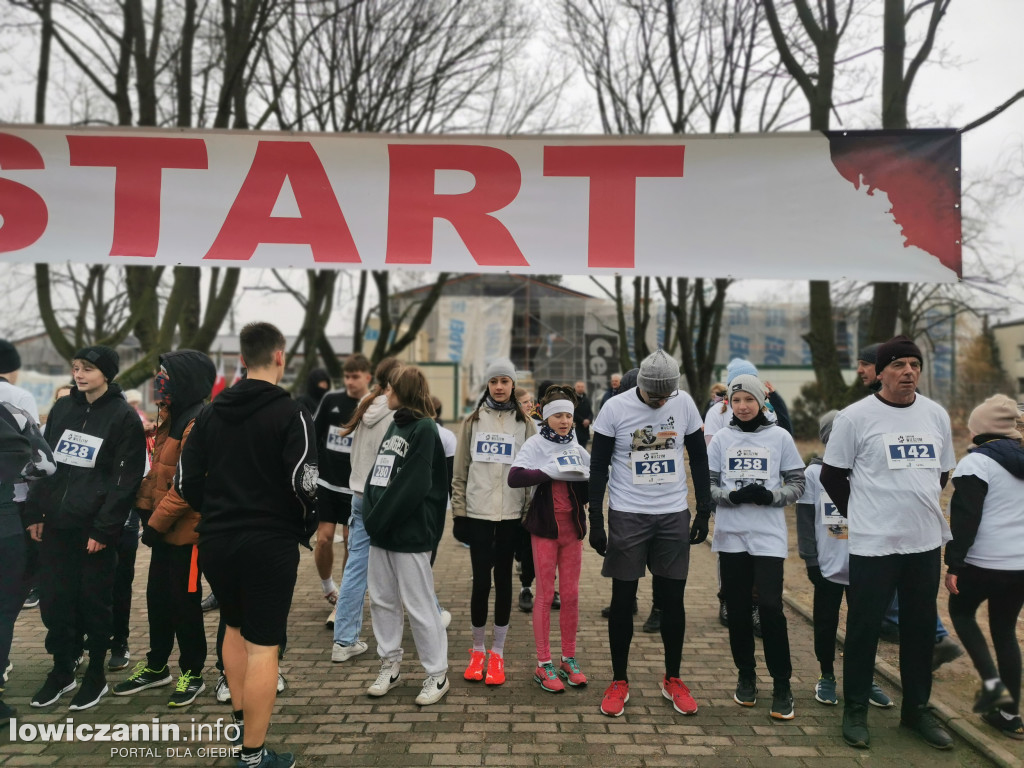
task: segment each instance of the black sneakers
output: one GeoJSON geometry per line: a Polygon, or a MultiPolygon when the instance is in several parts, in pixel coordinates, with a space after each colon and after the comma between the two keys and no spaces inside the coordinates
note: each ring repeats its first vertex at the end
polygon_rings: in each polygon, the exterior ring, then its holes
{"type": "Polygon", "coordinates": [[[123,696],[131,695],[141,691],[171,683],[173,678],[166,664],[162,669],[156,670],[146,667],[146,661],[137,663],[134,669],[127,679],[115,685],[112,692],[116,695],[123,696]]]}
{"type": "Polygon", "coordinates": [[[845,701],[842,725],[843,738],[847,745],[857,748],[868,748],[870,744],[869,734],[867,724],[867,705],[845,701]]]}
{"type": "Polygon", "coordinates": [[[773,685],[773,698],[770,715],[774,719],[788,720],[793,719],[795,715],[794,700],[790,684],[788,680],[776,680],[773,685]]]}
{"type": "Polygon", "coordinates": [[[756,704],[757,696],[756,675],[752,672],[739,671],[738,680],[734,697],[734,701],[742,706],[752,707],[756,704]]]}
{"type": "Polygon", "coordinates": [[[987,689],[983,683],[972,709],[973,713],[982,714],[988,712],[997,707],[1005,706],[1009,706],[1013,704],[1013,699],[1003,683],[1000,681],[991,689],[987,689]]]}
{"type": "Polygon", "coordinates": [[[205,691],[205,685],[201,675],[194,675],[189,671],[183,670],[178,679],[175,690],[170,699],[168,705],[172,707],[178,707],[185,706],[192,703],[201,692],[205,691]]]}
{"type": "Polygon", "coordinates": [[[650,615],[644,623],[642,629],[646,633],[655,633],[660,632],[661,627],[662,613],[661,609],[652,607],[650,615]]]}
{"type": "Polygon", "coordinates": [[[518,602],[519,610],[526,613],[532,612],[534,599],[531,589],[528,587],[523,587],[520,592],[518,602]]]}
{"type": "Polygon", "coordinates": [[[219,602],[214,593],[211,592],[208,596],[201,601],[201,607],[204,612],[215,610],[219,608],[219,602]]]}
{"type": "Polygon", "coordinates": [[[70,703],[69,709],[75,711],[88,709],[96,705],[109,690],[105,677],[102,673],[92,673],[87,669],[81,685],[70,703]]]}
{"type": "Polygon", "coordinates": [[[107,665],[108,670],[113,671],[119,671],[127,668],[131,658],[129,648],[127,643],[114,643],[111,648],[111,655],[107,665]]]}
{"type": "Polygon", "coordinates": [[[50,671],[43,685],[32,698],[31,707],[44,707],[49,706],[57,702],[63,694],[76,688],[77,684],[73,674],[62,674],[50,671]]]}
{"type": "Polygon", "coordinates": [[[944,750],[953,749],[953,742],[952,738],[932,709],[928,706],[919,707],[914,720],[901,719],[900,725],[914,731],[928,744],[937,749],[944,750]]]}

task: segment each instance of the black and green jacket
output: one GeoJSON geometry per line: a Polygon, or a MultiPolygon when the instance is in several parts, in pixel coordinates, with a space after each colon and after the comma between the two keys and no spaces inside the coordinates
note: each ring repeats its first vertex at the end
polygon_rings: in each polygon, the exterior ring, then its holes
{"type": "Polygon", "coordinates": [[[372,545],[389,551],[414,553],[435,551],[443,533],[448,495],[448,475],[444,453],[434,420],[427,418],[416,418],[409,410],[399,409],[379,448],[377,461],[368,476],[364,490],[363,505],[363,523],[372,545]],[[385,485],[374,484],[374,478],[381,474],[376,470],[389,461],[393,462],[385,485]],[[393,457],[383,462],[380,457],[393,457]]]}

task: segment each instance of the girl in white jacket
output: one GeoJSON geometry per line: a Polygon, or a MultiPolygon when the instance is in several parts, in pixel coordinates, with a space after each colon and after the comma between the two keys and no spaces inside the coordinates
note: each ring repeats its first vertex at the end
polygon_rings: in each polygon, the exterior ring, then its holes
{"type": "Polygon", "coordinates": [[[494,685],[504,684],[504,645],[511,614],[513,557],[523,532],[520,521],[529,503],[529,489],[508,487],[507,479],[510,468],[524,442],[537,432],[535,426],[519,405],[515,393],[515,368],[509,360],[497,360],[490,365],[485,374],[487,385],[477,408],[462,425],[455,457],[452,494],[453,530],[456,539],[469,545],[472,567],[471,613],[473,644],[464,679],[494,685]],[[485,633],[493,571],[495,593],[493,638],[489,658],[485,652],[485,633]]]}

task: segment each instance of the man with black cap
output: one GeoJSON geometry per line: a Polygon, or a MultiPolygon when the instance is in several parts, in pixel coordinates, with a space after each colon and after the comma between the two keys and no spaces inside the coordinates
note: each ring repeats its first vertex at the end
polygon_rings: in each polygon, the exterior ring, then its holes
{"type": "Polygon", "coordinates": [[[614,580],[608,629],[614,680],[605,692],[600,711],[607,716],[620,717],[629,698],[627,667],[633,628],[633,613],[639,580],[649,567],[654,579],[655,607],[661,610],[661,633],[665,657],[665,673],[660,685],[664,697],[671,700],[676,711],[687,716],[697,711],[697,704],[679,675],[685,628],[684,592],[689,563],[689,545],[705,541],[712,507],[707,452],[703,437],[701,416],[689,394],[679,391],[679,364],[661,349],[642,360],[636,387],[608,400],[594,424],[590,489],[590,544],[605,560],[601,574],[614,580]],[[688,455],[697,499],[697,514],[692,526],[687,501],[687,483],[682,465],[684,444],[688,455]],[[604,528],[603,502],[607,486],[609,493],[608,534],[604,528]],[[609,466],[615,467],[609,480],[609,466]]]}
{"type": "Polygon", "coordinates": [[[877,343],[864,346],[858,354],[856,373],[862,384],[873,392],[877,392],[881,386],[875,367],[877,358],[878,349],[881,345],[877,343]]]}
{"type": "Polygon", "coordinates": [[[928,705],[932,681],[932,660],[942,545],[952,537],[939,505],[939,497],[955,461],[949,416],[943,408],[916,391],[924,357],[913,340],[899,335],[878,346],[876,364],[881,390],[844,409],[836,418],[823,462],[820,481],[841,514],[848,518],[850,554],[846,651],[844,659],[844,695],[843,738],[850,746],[868,748],[867,713],[881,620],[894,589],[899,597],[901,634],[900,667],[903,695],[900,724],[918,733],[929,745],[941,749],[952,748],[952,739],[928,705]]]}
{"type": "Polygon", "coordinates": [[[80,688],[71,701],[71,710],[92,708],[107,691],[104,662],[109,647],[113,620],[113,588],[117,559],[116,547],[144,473],[146,447],[143,426],[134,409],[123,398],[121,387],[112,381],[120,369],[117,351],[101,345],[79,349],[71,364],[76,387],[69,396],[57,401],[50,412],[44,434],[57,464],[57,473],[30,486],[25,516],[33,540],[41,541],[41,613],[47,632],[45,648],[53,657],[53,669],[30,703],[36,707],[47,707],[76,686],[75,668],[82,635],[89,654],[89,664],[80,688]]]}

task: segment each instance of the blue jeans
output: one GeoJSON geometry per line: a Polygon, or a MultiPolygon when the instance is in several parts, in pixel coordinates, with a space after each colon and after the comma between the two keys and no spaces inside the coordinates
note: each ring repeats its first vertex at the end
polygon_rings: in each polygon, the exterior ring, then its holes
{"type": "MultiPolygon", "coordinates": [[[[899,605],[897,595],[894,593],[893,597],[883,620],[897,626],[899,625],[899,605]]],[[[949,635],[948,631],[944,626],[940,617],[937,617],[936,623],[935,642],[937,643],[945,637],[949,635]]]]}
{"type": "Polygon", "coordinates": [[[349,524],[348,554],[339,591],[334,628],[334,642],[344,645],[351,645],[358,641],[363,621],[363,609],[367,588],[367,575],[370,541],[363,525],[362,511],[363,501],[362,496],[353,494],[349,524]]]}

